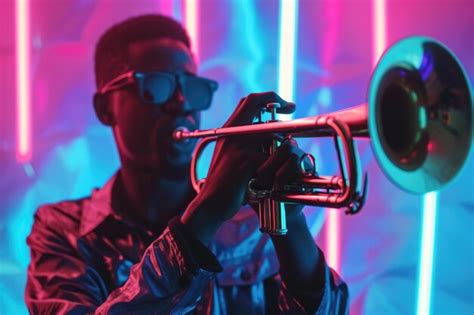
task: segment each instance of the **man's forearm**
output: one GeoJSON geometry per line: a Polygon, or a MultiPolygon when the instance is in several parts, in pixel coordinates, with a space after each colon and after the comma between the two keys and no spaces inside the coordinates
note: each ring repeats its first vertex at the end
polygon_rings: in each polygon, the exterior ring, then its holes
{"type": "Polygon", "coordinates": [[[180,221],[188,231],[191,234],[198,239],[207,247],[212,241],[218,229],[223,222],[217,218],[204,208],[212,206],[202,202],[197,198],[195,198],[188,207],[181,217],[180,221]]]}
{"type": "Polygon", "coordinates": [[[314,241],[306,223],[303,213],[300,213],[292,222],[288,222],[288,233],[284,236],[272,236],[272,240],[278,256],[280,264],[280,273],[285,283],[290,290],[303,291],[312,291],[323,290],[324,286],[324,266],[320,252],[314,241]]]}

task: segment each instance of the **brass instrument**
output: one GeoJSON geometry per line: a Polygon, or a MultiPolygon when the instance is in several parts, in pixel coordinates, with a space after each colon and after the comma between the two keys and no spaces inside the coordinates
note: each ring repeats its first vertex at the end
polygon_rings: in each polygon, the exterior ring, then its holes
{"type": "MultiPolygon", "coordinates": [[[[289,183],[283,191],[257,191],[249,184],[249,200],[259,203],[259,215],[261,230],[273,234],[283,234],[287,232],[285,218],[285,202],[333,208],[345,208],[348,214],[356,213],[362,208],[365,198],[366,178],[361,182],[357,151],[353,143],[353,137],[370,138],[375,156],[382,169],[392,182],[405,191],[417,194],[438,190],[450,181],[460,170],[468,154],[472,140],[472,98],[469,82],[461,64],[450,50],[440,43],[428,37],[409,37],[398,42],[388,49],[379,61],[370,81],[368,103],[332,113],[287,121],[274,121],[257,124],[188,132],[181,130],[174,131],[175,140],[191,138],[203,138],[198,144],[194,153],[191,168],[192,185],[198,192],[204,180],[197,180],[196,163],[205,146],[219,137],[234,135],[264,134],[277,134],[281,136],[304,137],[333,137],[339,158],[340,176],[304,176],[296,183],[289,183]]],[[[272,113],[272,118],[278,110],[278,104],[269,104],[266,110],[272,113]]],[[[279,144],[275,139],[269,154],[279,144]]]]}

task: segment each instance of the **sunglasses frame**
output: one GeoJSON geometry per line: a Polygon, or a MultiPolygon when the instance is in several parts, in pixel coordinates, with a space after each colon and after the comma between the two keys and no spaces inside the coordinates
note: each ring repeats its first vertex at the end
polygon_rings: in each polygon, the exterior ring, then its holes
{"type": "Polygon", "coordinates": [[[205,81],[208,85],[211,92],[209,103],[203,108],[196,109],[199,110],[209,109],[212,99],[213,93],[218,89],[218,82],[211,79],[179,73],[159,72],[160,71],[152,72],[140,72],[135,70],[131,70],[116,77],[105,84],[98,92],[100,94],[105,94],[117,90],[131,84],[137,83],[140,91],[140,98],[144,103],[156,105],[161,105],[168,101],[172,96],[177,87],[178,82],[181,89],[185,97],[186,97],[184,89],[184,81],[189,77],[190,79],[195,78],[205,81]],[[156,102],[147,100],[142,96],[143,84],[145,76],[151,75],[158,74],[168,76],[173,85],[172,88],[173,93],[165,100],[162,102],[156,102]]]}

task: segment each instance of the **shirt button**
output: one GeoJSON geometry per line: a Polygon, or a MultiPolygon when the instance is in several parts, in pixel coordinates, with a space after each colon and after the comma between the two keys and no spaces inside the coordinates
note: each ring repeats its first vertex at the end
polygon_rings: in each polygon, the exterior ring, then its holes
{"type": "Polygon", "coordinates": [[[240,274],[240,276],[241,280],[245,281],[249,281],[251,279],[252,275],[248,270],[242,270],[240,274]]]}

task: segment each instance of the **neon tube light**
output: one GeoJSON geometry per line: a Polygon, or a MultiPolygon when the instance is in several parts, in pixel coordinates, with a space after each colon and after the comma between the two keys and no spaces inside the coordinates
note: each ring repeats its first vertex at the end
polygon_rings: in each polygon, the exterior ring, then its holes
{"type": "Polygon", "coordinates": [[[373,5],[373,39],[374,45],[373,62],[374,67],[383,53],[386,47],[386,5],[385,0],[374,0],[373,5]]]}
{"type": "MultiPolygon", "coordinates": [[[[419,268],[418,291],[417,309],[415,314],[430,314],[433,270],[433,265],[434,253],[437,204],[437,192],[432,192],[424,195],[423,209],[421,245],[419,268]]],[[[384,0],[374,0],[374,59],[373,63],[375,67],[386,46],[386,5],[384,0]]]]}
{"type": "Polygon", "coordinates": [[[418,301],[416,314],[422,314],[427,315],[431,313],[431,298],[433,271],[433,266],[435,243],[436,224],[437,204],[437,192],[431,192],[424,195],[422,226],[421,247],[419,267],[418,284],[418,301]]]}
{"type": "MultiPolygon", "coordinates": [[[[327,20],[327,30],[324,37],[322,45],[321,66],[325,71],[330,71],[333,62],[339,36],[341,3],[335,2],[327,2],[324,6],[323,14],[327,20]]],[[[326,221],[325,236],[325,249],[328,264],[335,270],[340,273],[341,271],[341,261],[340,257],[341,251],[340,247],[341,219],[340,212],[333,209],[326,209],[325,214],[326,221]]],[[[332,104],[332,91],[329,85],[327,76],[323,76],[323,85],[319,90],[317,102],[322,108],[328,109],[332,104]]]]}
{"type": "Polygon", "coordinates": [[[31,143],[31,128],[30,105],[30,92],[29,81],[30,75],[29,70],[29,59],[30,61],[29,46],[30,37],[29,30],[29,17],[28,4],[27,0],[17,0],[15,9],[16,21],[16,83],[17,105],[17,125],[16,129],[17,145],[16,155],[19,162],[26,163],[31,159],[32,152],[31,143]]]}
{"type": "Polygon", "coordinates": [[[282,98],[288,101],[294,101],[294,85],[295,63],[295,52],[297,41],[298,1],[290,0],[280,0],[279,29],[279,49],[278,72],[278,85],[277,92],[282,98]]]}
{"type": "Polygon", "coordinates": [[[340,272],[340,223],[339,210],[331,209],[326,209],[327,217],[327,224],[328,224],[326,232],[326,244],[327,258],[328,264],[332,268],[338,272],[340,272]]]}
{"type": "Polygon", "coordinates": [[[193,45],[193,51],[195,60],[198,64],[199,60],[199,49],[198,26],[198,0],[185,0],[185,25],[193,45]]]}

